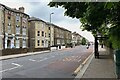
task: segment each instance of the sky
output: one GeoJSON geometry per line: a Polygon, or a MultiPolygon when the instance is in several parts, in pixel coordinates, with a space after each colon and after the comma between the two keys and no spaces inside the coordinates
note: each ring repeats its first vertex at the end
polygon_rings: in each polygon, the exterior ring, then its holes
{"type": "Polygon", "coordinates": [[[67,29],[73,32],[77,32],[78,33],[90,41],[94,41],[94,38],[92,34],[90,33],[92,32],[82,31],[80,28],[81,23],[80,23],[79,19],[73,18],[66,16],[64,16],[64,14],[65,10],[62,8],[61,7],[57,8],[47,6],[47,4],[51,1],[49,0],[0,0],[0,3],[5,5],[11,8],[16,8],[18,9],[20,7],[24,7],[25,9],[25,13],[29,15],[31,16],[29,17],[36,17],[41,19],[47,22],[50,22],[50,13],[55,13],[51,15],[51,22],[54,24],[67,29]]]}

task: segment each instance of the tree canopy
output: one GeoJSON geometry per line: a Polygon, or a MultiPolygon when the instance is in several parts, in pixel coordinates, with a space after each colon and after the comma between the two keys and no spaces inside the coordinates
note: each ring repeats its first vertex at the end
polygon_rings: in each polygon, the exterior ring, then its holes
{"type": "Polygon", "coordinates": [[[114,44],[113,38],[114,40],[114,37],[118,40],[120,41],[120,39],[117,37],[120,37],[120,35],[118,34],[120,31],[120,2],[51,2],[48,4],[50,7],[54,7],[58,8],[60,6],[64,8],[65,10],[65,16],[69,16],[70,17],[79,19],[82,24],[81,26],[82,30],[84,30],[91,31],[95,37],[96,36],[98,32],[99,33],[103,36],[105,35],[109,35],[112,39],[111,40],[114,44]],[[114,31],[116,30],[117,32],[114,31]],[[109,25],[111,26],[108,26],[109,25]]]}
{"type": "Polygon", "coordinates": [[[84,45],[86,45],[86,39],[84,38],[82,38],[81,44],[84,45]]]}

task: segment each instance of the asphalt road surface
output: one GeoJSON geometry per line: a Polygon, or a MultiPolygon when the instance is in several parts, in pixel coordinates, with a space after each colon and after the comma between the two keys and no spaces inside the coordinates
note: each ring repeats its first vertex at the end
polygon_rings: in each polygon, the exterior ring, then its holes
{"type": "Polygon", "coordinates": [[[92,46],[88,49],[86,49],[86,46],[78,46],[74,48],[67,48],[60,50],[46,53],[42,54],[40,54],[29,56],[22,57],[18,58],[9,59],[5,60],[2,60],[2,71],[1,69],[0,74],[2,74],[2,78],[72,78],[76,77],[72,75],[73,73],[80,64],[93,52],[93,48],[92,46]]]}

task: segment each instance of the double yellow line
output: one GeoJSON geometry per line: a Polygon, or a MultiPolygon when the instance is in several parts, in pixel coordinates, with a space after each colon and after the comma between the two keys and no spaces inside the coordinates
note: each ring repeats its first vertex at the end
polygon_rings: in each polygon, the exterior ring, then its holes
{"type": "Polygon", "coordinates": [[[79,73],[77,72],[81,72],[80,71],[90,58],[93,54],[90,55],[86,58],[84,62],[83,61],[81,65],[80,63],[80,66],[74,71],[73,75],[75,76],[79,73]]]}

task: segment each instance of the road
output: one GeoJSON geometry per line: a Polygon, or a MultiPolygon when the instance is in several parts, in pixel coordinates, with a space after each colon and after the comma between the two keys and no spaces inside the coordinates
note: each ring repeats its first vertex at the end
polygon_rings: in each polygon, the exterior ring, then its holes
{"type": "Polygon", "coordinates": [[[1,69],[0,73],[2,73],[2,78],[72,78],[76,77],[72,75],[73,73],[80,64],[93,52],[93,48],[92,46],[88,49],[86,49],[86,46],[78,46],[74,48],[67,48],[60,50],[47,53],[34,55],[30,56],[28,56],[17,58],[10,59],[6,60],[2,60],[2,71],[1,69]]]}

